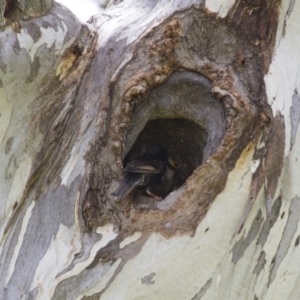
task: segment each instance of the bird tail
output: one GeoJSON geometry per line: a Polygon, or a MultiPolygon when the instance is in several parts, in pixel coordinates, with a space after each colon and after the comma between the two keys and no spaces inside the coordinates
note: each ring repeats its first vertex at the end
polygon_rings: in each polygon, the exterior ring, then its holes
{"type": "Polygon", "coordinates": [[[125,182],[121,182],[119,186],[111,195],[114,196],[119,199],[123,199],[133,190],[135,186],[133,185],[130,186],[129,184],[125,182]]]}
{"type": "Polygon", "coordinates": [[[143,178],[143,175],[138,173],[125,172],[123,179],[118,188],[112,194],[112,196],[114,196],[118,198],[119,199],[124,199],[134,188],[140,184],[143,178]]]}
{"type": "Polygon", "coordinates": [[[119,199],[124,199],[137,185],[139,180],[138,180],[140,176],[139,174],[131,174],[131,176],[128,175],[128,173],[126,173],[122,181],[119,186],[111,195],[116,197],[119,199]]]}

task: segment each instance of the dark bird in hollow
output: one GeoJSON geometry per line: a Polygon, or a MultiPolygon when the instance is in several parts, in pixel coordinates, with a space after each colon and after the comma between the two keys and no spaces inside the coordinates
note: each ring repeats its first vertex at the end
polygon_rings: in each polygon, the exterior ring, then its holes
{"type": "Polygon", "coordinates": [[[151,188],[160,183],[162,178],[166,171],[167,166],[168,166],[174,169],[176,168],[176,163],[170,158],[169,153],[167,149],[161,146],[156,145],[152,145],[147,147],[144,153],[138,157],[128,162],[125,167],[124,172],[124,176],[122,181],[117,189],[111,194],[119,199],[124,199],[131,191],[137,187],[142,187],[146,188],[146,192],[150,195],[156,199],[161,199],[160,197],[151,192],[151,188]]]}

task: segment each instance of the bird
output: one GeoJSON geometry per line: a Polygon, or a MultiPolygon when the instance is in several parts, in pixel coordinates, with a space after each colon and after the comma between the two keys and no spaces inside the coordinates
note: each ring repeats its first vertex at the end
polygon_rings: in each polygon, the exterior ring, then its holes
{"type": "Polygon", "coordinates": [[[122,180],[118,187],[111,195],[119,199],[124,199],[131,192],[137,187],[141,187],[145,188],[147,194],[153,197],[157,200],[161,200],[162,198],[154,194],[151,190],[153,187],[160,183],[162,178],[166,171],[167,166],[173,169],[176,169],[176,162],[174,162],[170,156],[168,151],[165,147],[158,145],[149,145],[146,149],[141,155],[136,158],[129,161],[126,165],[124,169],[124,175],[122,180]]]}

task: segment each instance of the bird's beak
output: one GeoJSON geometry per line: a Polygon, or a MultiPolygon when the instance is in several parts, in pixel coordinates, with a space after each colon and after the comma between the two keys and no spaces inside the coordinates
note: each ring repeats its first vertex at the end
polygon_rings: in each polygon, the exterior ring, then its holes
{"type": "Polygon", "coordinates": [[[168,161],[169,165],[175,169],[177,168],[178,164],[178,163],[173,160],[173,159],[169,157],[168,161]]]}

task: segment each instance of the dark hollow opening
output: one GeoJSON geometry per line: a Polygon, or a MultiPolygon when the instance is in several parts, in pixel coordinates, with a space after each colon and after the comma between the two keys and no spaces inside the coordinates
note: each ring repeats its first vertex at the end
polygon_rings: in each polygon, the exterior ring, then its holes
{"type": "MultiPolygon", "coordinates": [[[[200,166],[203,158],[203,151],[206,145],[208,136],[207,131],[200,126],[193,122],[182,118],[176,118],[174,119],[160,119],[150,120],[145,126],[138,136],[130,150],[125,157],[123,161],[124,167],[132,159],[137,157],[145,150],[148,145],[161,145],[168,149],[171,157],[178,165],[175,171],[170,168],[168,168],[165,175],[162,180],[161,184],[156,186],[154,192],[158,195],[164,198],[171,192],[179,188],[198,166],[200,166]]],[[[141,194],[138,190],[135,195],[135,196],[141,194]]]]}

